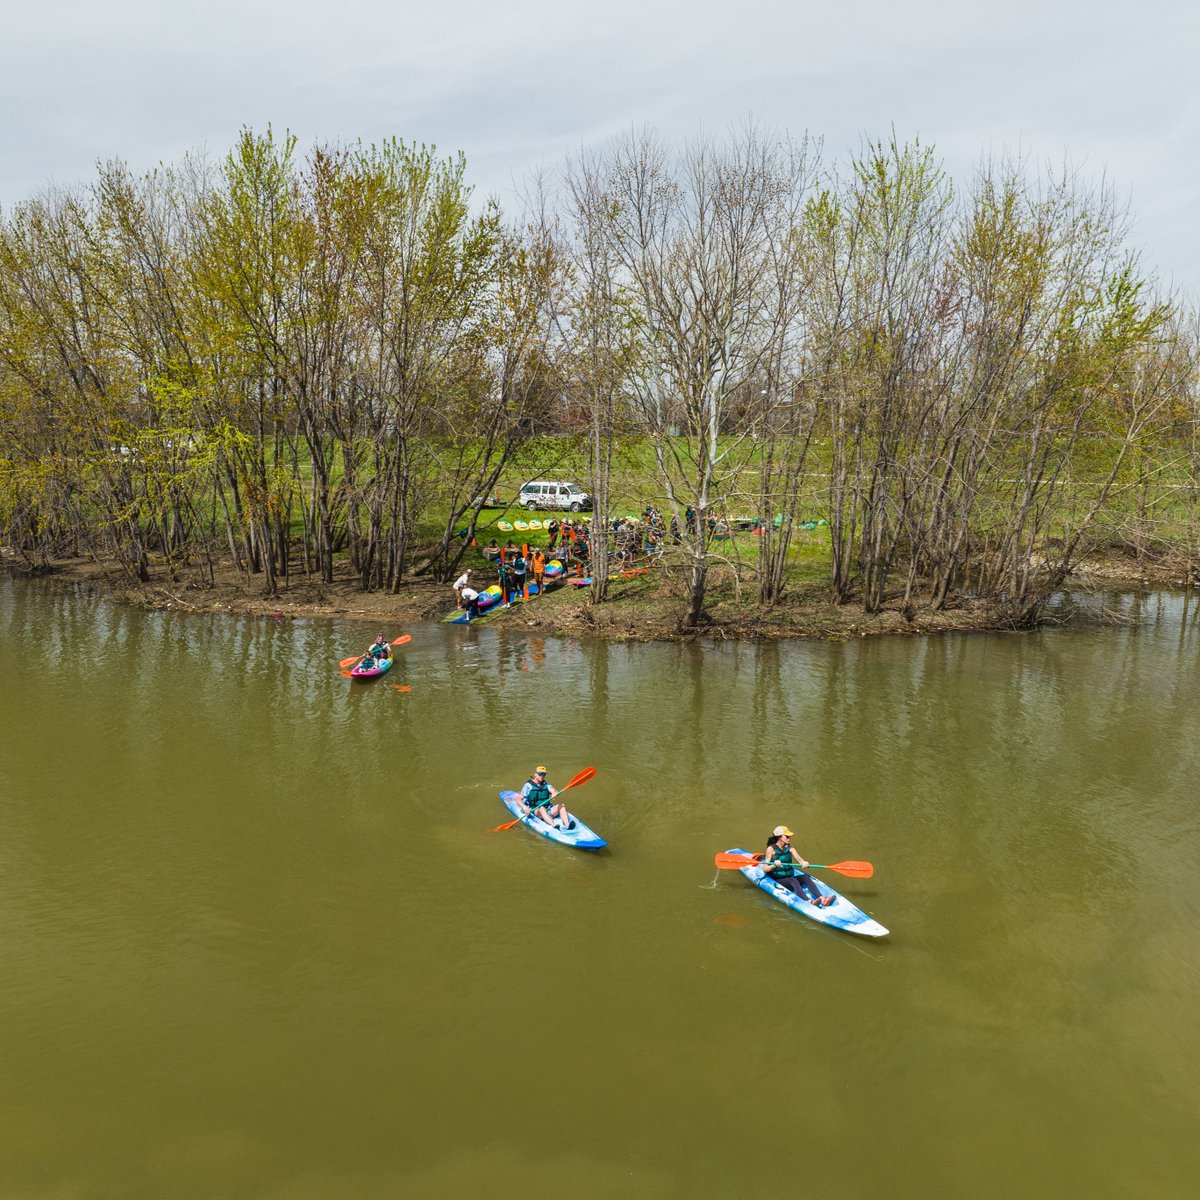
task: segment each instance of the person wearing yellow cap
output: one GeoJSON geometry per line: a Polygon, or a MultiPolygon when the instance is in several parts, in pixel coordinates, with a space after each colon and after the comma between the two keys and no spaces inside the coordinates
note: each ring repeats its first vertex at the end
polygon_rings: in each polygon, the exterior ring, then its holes
{"type": "Polygon", "coordinates": [[[554,804],[550,802],[558,795],[557,790],[546,780],[547,768],[539,764],[535,769],[533,775],[524,785],[520,793],[521,801],[527,815],[531,814],[553,828],[557,822],[562,829],[569,828],[573,820],[563,804],[554,804]]]}
{"type": "Polygon", "coordinates": [[[768,839],[766,852],[762,863],[764,871],[773,881],[816,906],[827,906],[833,902],[833,896],[822,896],[814,880],[800,868],[809,867],[809,862],[805,860],[792,848],[790,840],[794,835],[788,827],[781,825],[775,828],[772,836],[768,839]]]}

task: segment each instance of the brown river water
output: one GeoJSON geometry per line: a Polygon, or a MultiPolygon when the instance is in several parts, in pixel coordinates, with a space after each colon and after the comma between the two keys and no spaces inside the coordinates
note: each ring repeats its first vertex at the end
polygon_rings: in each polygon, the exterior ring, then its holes
{"type": "Polygon", "coordinates": [[[400,1197],[709,1198],[760,1192],[854,1200],[1185,1199],[1200,1188],[1200,730],[1200,623],[1179,595],[1113,599],[1130,625],[1083,620],[1035,634],[772,644],[618,645],[535,638],[514,627],[415,626],[388,677],[352,685],[335,667],[377,632],[364,624],[152,614],[0,580],[0,1199],[5,1200],[371,1200],[400,1197]],[[883,941],[860,940],[804,920],[712,861],[732,845],[758,849],[779,822],[813,861],[871,860],[873,879],[822,876],[892,931],[883,941]],[[558,785],[589,764],[598,775],[569,794],[573,808],[611,844],[594,856],[556,846],[523,829],[489,832],[508,817],[496,793],[519,785],[540,760],[558,785]]]}

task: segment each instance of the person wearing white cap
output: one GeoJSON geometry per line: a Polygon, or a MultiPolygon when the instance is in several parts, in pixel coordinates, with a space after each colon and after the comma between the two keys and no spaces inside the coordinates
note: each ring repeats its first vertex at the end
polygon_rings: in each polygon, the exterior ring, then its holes
{"type": "Polygon", "coordinates": [[[553,828],[557,821],[562,829],[568,829],[573,821],[563,803],[555,804],[549,803],[558,795],[557,790],[546,780],[547,768],[539,764],[535,769],[532,777],[523,787],[520,794],[526,816],[531,814],[553,828]]]}
{"type": "Polygon", "coordinates": [[[816,906],[827,906],[833,902],[833,897],[822,896],[814,880],[800,868],[809,867],[809,862],[801,857],[792,847],[790,841],[793,834],[788,827],[781,825],[776,827],[768,841],[763,863],[764,872],[776,883],[816,906]]]}
{"type": "Polygon", "coordinates": [[[457,578],[452,586],[456,594],[461,595],[463,589],[467,587],[470,581],[471,570],[468,568],[464,570],[461,576],[457,578]]]}

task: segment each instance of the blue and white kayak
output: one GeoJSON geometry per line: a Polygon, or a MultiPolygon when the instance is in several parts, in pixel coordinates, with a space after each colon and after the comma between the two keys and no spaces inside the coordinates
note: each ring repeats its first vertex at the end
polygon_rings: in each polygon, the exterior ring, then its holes
{"type": "MultiPolygon", "coordinates": [[[[760,865],[741,867],[739,872],[779,902],[817,922],[840,929],[846,932],[868,937],[884,937],[890,931],[814,875],[810,876],[823,896],[833,896],[835,902],[828,906],[815,905],[777,883],[766,874],[760,865]]],[[[752,853],[735,847],[727,853],[748,856],[752,853]]]]}
{"type": "Polygon", "coordinates": [[[550,826],[538,817],[522,815],[519,792],[504,791],[499,794],[502,801],[512,814],[517,817],[532,831],[560,844],[584,850],[595,850],[605,847],[607,843],[572,813],[572,825],[566,830],[550,826]]]}

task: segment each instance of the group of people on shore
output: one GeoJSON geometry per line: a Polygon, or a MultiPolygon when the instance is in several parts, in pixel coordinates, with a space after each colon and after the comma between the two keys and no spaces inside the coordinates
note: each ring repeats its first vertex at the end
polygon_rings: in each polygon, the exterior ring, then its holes
{"type": "MultiPolygon", "coordinates": [[[[546,569],[550,555],[539,547],[517,546],[510,540],[506,547],[500,548],[493,542],[484,548],[484,556],[495,563],[501,604],[509,604],[515,597],[527,598],[531,584],[540,595],[546,587],[546,569]]],[[[467,611],[468,621],[480,615],[479,593],[472,585],[472,568],[468,568],[452,583],[458,606],[467,611]]]]}
{"type": "MultiPolygon", "coordinates": [[[[585,574],[591,559],[592,522],[589,517],[547,519],[543,526],[548,536],[546,547],[518,545],[510,538],[503,547],[494,536],[481,549],[482,557],[495,567],[502,603],[507,604],[516,596],[524,597],[527,583],[536,583],[538,592],[544,589],[546,563],[555,558],[561,561],[567,573],[585,574]]],[[[662,553],[669,538],[676,545],[682,541],[678,521],[672,516],[669,527],[654,505],[647,505],[640,516],[615,517],[606,522],[615,561],[628,567],[639,555],[653,559],[662,553]]],[[[467,611],[469,621],[480,615],[479,594],[472,578],[474,568],[467,568],[453,583],[457,607],[467,611]]],[[[689,507],[685,517],[690,528],[694,527],[696,513],[689,507]]]]}

